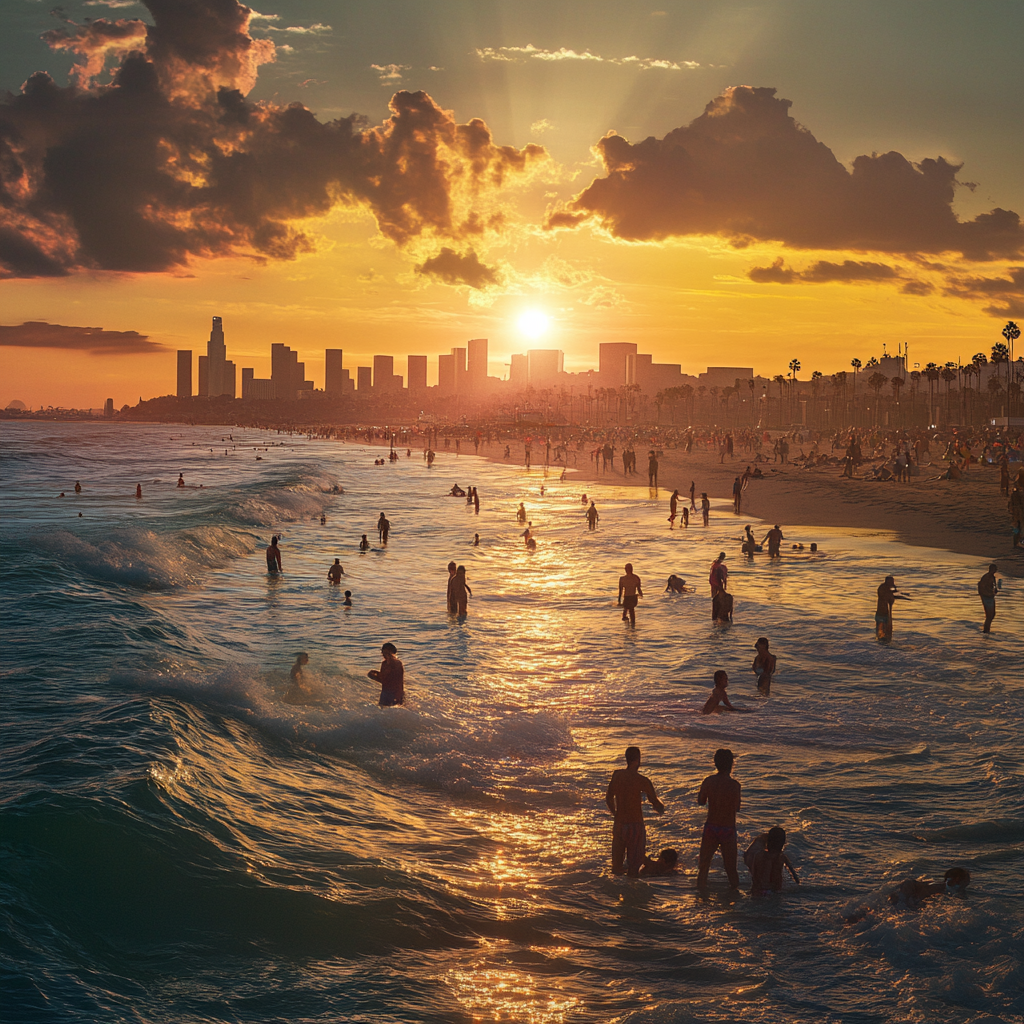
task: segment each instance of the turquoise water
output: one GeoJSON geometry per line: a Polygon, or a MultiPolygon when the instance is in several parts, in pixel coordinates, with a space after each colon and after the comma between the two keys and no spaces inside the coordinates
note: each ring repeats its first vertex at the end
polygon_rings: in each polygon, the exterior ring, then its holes
{"type": "Polygon", "coordinates": [[[451,1021],[456,1022],[1017,1021],[1022,1018],[1021,583],[1006,580],[993,635],[979,634],[978,561],[870,535],[783,525],[788,543],[817,541],[822,552],[744,564],[738,549],[744,518],[716,502],[709,530],[667,531],[667,491],[574,484],[517,469],[443,452],[430,471],[418,456],[375,468],[380,449],[266,433],[161,426],[15,424],[4,426],[2,736],[2,1017],[10,1021],[451,1021]],[[706,895],[693,887],[702,817],[695,794],[717,746],[731,746],[744,792],[739,841],[781,823],[803,884],[764,901],[729,892],[717,860],[706,895]],[[678,847],[684,875],[642,882],[610,876],[604,788],[628,743],[638,743],[667,813],[649,821],[649,848],[678,847]],[[973,873],[969,893],[912,910],[889,907],[884,894],[904,877],[936,876],[958,863],[973,873]],[[385,639],[395,642],[406,667],[407,706],[381,710],[367,676],[385,639]],[[728,551],[737,610],[731,628],[711,624],[706,568],[720,548],[728,551]],[[873,640],[874,590],[890,571],[914,600],[897,604],[895,639],[888,647],[873,640]],[[627,559],[646,583],[635,632],[622,625],[613,599],[627,559]],[[474,593],[465,623],[445,614],[445,564],[465,563],[474,593]],[[732,698],[756,714],[701,717],[714,669],[729,671],[732,698]],[[780,664],[769,700],[754,691],[753,641],[767,634],[780,664]],[[282,699],[296,652],[310,653],[308,704],[282,699]],[[356,552],[383,509],[394,526],[387,551],[356,552]],[[262,552],[272,531],[283,534],[284,576],[268,579],[262,552]],[[539,545],[526,553],[513,511],[525,500],[539,545]],[[480,488],[481,513],[444,495],[453,482],[480,488]],[[599,531],[588,533],[578,499],[585,488],[602,512],[599,531]],[[324,577],[335,556],[342,559],[353,606],[324,577]],[[696,596],[662,593],[672,571],[698,586],[696,596]],[[873,912],[851,927],[843,916],[866,904],[873,912]]]}

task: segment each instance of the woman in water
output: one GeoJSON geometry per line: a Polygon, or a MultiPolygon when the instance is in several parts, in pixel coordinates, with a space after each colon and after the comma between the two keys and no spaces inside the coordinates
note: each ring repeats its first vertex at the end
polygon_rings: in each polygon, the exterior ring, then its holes
{"type": "Polygon", "coordinates": [[[752,665],[752,670],[757,676],[757,690],[767,696],[770,692],[771,682],[776,666],[776,657],[769,650],[769,642],[767,638],[759,637],[755,644],[756,655],[752,665]]]}

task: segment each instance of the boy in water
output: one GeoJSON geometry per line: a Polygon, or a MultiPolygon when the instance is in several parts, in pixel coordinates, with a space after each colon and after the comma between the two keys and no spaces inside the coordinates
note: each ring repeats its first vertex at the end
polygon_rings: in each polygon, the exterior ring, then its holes
{"type": "Polygon", "coordinates": [[[724,670],[717,670],[713,676],[714,686],[702,710],[701,714],[709,714],[719,709],[741,713],[748,712],[746,708],[737,708],[731,704],[726,691],[728,684],[728,676],[724,670]]]}
{"type": "Polygon", "coordinates": [[[730,777],[735,757],[730,749],[720,748],[714,754],[716,773],[703,779],[698,795],[698,806],[708,806],[707,820],[704,826],[700,849],[697,884],[700,889],[706,887],[709,868],[715,852],[720,849],[724,867],[732,888],[738,888],[736,816],[741,804],[741,788],[739,783],[730,777]]]}
{"type": "Polygon", "coordinates": [[[794,883],[799,884],[799,879],[791,863],[783,851],[786,841],[786,831],[780,827],[774,827],[756,838],[750,845],[744,855],[744,861],[751,875],[751,896],[766,896],[773,892],[781,892],[783,883],[782,871],[784,866],[793,878],[794,883]]]}
{"type": "Polygon", "coordinates": [[[678,852],[670,847],[662,850],[656,861],[647,858],[640,870],[640,877],[646,877],[673,875],[677,873],[678,852]]]}
{"type": "Polygon", "coordinates": [[[642,809],[642,798],[645,794],[658,815],[664,813],[665,807],[657,797],[652,783],[648,778],[640,774],[641,752],[637,746],[630,746],[625,751],[626,768],[614,770],[606,792],[606,803],[614,818],[612,845],[612,872],[617,875],[627,873],[635,878],[646,861],[646,831],[642,809]],[[628,867],[623,867],[624,859],[628,867]]]}
{"type": "Polygon", "coordinates": [[[308,696],[304,686],[304,678],[303,667],[309,663],[309,657],[307,653],[303,652],[298,654],[290,672],[290,684],[284,698],[287,703],[301,703],[304,696],[308,696]]]}
{"type": "Polygon", "coordinates": [[[351,593],[353,593],[349,590],[345,590],[344,597],[343,605],[350,607],[352,606],[351,593]]]}

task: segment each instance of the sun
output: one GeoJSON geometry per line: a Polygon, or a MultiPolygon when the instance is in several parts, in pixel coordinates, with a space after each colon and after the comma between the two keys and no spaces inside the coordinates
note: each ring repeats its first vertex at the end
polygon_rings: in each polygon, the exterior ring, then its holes
{"type": "Polygon", "coordinates": [[[517,323],[520,332],[531,339],[537,339],[546,334],[550,326],[550,318],[542,311],[534,309],[523,312],[519,317],[517,323]]]}

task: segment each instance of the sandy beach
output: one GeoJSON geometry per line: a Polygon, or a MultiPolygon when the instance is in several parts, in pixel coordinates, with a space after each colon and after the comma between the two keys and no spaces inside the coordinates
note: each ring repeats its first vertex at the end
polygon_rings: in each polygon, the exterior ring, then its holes
{"type": "MultiPolygon", "coordinates": [[[[1005,576],[1024,577],[1024,547],[1013,551],[1006,498],[1000,494],[998,468],[973,466],[968,480],[952,482],[935,480],[945,466],[939,462],[928,465],[908,485],[842,478],[838,467],[804,469],[790,464],[762,463],[763,479],[752,479],[743,494],[742,511],[737,520],[750,516],[786,527],[837,527],[890,532],[905,543],[943,549],[980,558],[978,563],[994,561],[1005,576]]],[[[716,499],[731,498],[733,482],[751,462],[738,453],[722,465],[714,452],[665,450],[660,460],[658,497],[667,502],[675,486],[686,495],[693,480],[698,497],[703,490],[716,499]]],[[[624,478],[618,453],[613,472],[599,472],[588,451],[579,453],[575,466],[569,456],[569,468],[577,480],[635,486],[647,491],[647,450],[637,446],[638,473],[624,478]]],[[[505,442],[480,445],[479,455],[502,463],[505,442]]],[[[544,454],[535,447],[533,473],[541,476],[544,468],[536,463],[544,454]]],[[[512,459],[522,464],[522,444],[512,443],[512,459]]]]}

